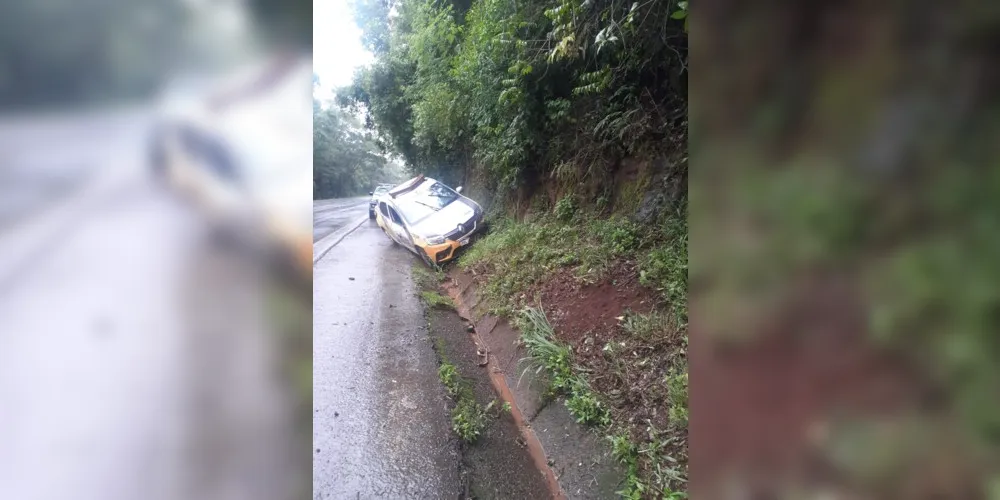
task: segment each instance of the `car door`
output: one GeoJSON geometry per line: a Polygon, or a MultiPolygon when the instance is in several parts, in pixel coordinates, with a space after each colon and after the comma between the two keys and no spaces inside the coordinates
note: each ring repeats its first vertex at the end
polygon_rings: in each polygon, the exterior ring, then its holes
{"type": "Polygon", "coordinates": [[[389,225],[393,234],[393,239],[408,249],[411,245],[408,233],[405,228],[402,218],[392,206],[387,207],[389,214],[389,225]]]}
{"type": "Polygon", "coordinates": [[[387,204],[383,201],[379,201],[377,206],[376,217],[376,222],[383,231],[392,239],[394,239],[390,234],[390,219],[387,204]]]}

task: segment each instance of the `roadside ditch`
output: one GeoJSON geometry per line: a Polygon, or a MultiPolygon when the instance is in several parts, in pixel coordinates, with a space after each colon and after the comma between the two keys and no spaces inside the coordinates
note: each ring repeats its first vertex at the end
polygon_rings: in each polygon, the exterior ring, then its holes
{"type": "Polygon", "coordinates": [[[481,311],[475,287],[471,279],[454,270],[447,275],[414,265],[414,279],[421,289],[430,335],[439,360],[440,378],[452,397],[453,431],[461,442],[466,498],[517,498],[602,499],[618,497],[625,474],[613,457],[609,446],[586,427],[576,422],[559,397],[552,394],[546,372],[527,362],[528,353],[520,341],[520,333],[506,321],[481,311]]]}

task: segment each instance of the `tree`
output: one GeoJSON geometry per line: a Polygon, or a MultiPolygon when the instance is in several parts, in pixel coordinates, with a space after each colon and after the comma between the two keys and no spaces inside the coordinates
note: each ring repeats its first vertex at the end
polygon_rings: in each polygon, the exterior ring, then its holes
{"type": "Polygon", "coordinates": [[[524,0],[399,0],[358,0],[356,18],[377,61],[357,74],[353,86],[340,92],[340,100],[366,112],[366,126],[379,131],[413,169],[448,179],[466,179],[474,170],[500,189],[533,186],[551,174],[568,183],[607,176],[619,158],[630,155],[652,155],[686,146],[687,2],[632,2],[561,0],[534,1],[524,0]]]}
{"type": "Polygon", "coordinates": [[[382,154],[371,132],[364,129],[356,118],[343,109],[335,106],[326,107],[314,99],[313,107],[314,115],[314,136],[313,140],[314,156],[313,166],[314,172],[314,199],[322,199],[348,196],[366,193],[378,183],[394,183],[402,180],[402,172],[382,154]]]}

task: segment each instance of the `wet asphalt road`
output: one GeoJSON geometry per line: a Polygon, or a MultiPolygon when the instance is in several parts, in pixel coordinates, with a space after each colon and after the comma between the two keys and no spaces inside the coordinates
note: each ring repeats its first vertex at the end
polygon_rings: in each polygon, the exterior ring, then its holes
{"type": "Polygon", "coordinates": [[[362,219],[367,217],[367,203],[370,198],[370,196],[314,201],[313,231],[314,243],[328,235],[362,219]]]}
{"type": "MultiPolygon", "coordinates": [[[[410,271],[417,257],[391,242],[373,221],[365,221],[314,265],[313,338],[314,360],[313,499],[356,498],[457,498],[463,493],[458,446],[451,430],[447,396],[437,377],[437,363],[410,271]]],[[[364,204],[338,214],[336,218],[349,221],[368,216],[364,204]]],[[[339,202],[318,202],[316,219],[339,202]]]]}
{"type": "Polygon", "coordinates": [[[266,323],[259,314],[265,283],[257,264],[240,259],[214,244],[200,218],[177,198],[150,182],[143,168],[142,134],[150,119],[148,112],[134,111],[120,115],[55,117],[42,122],[16,119],[0,123],[1,176],[18,182],[5,188],[33,193],[1,208],[6,220],[23,224],[0,227],[0,247],[31,248],[28,261],[0,262],[0,381],[0,498],[104,500],[245,499],[289,499],[292,432],[286,394],[274,377],[275,353],[266,323]],[[104,190],[85,201],[71,201],[67,193],[83,186],[82,179],[101,179],[104,190]],[[66,215],[58,225],[43,216],[52,208],[66,215]]]}

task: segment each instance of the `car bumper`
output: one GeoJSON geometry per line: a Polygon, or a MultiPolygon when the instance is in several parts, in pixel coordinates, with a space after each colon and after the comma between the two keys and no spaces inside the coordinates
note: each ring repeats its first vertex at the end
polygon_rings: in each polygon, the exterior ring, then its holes
{"type": "Polygon", "coordinates": [[[442,244],[420,247],[435,264],[441,264],[449,261],[453,259],[457,251],[462,246],[459,242],[450,240],[442,244]]]}
{"type": "Polygon", "coordinates": [[[441,264],[452,260],[457,257],[461,249],[468,247],[476,236],[483,232],[486,226],[485,222],[481,220],[477,223],[477,228],[458,239],[449,239],[444,243],[436,245],[427,245],[419,248],[426,253],[431,260],[436,264],[441,264]],[[467,240],[465,245],[460,242],[467,240]]]}

